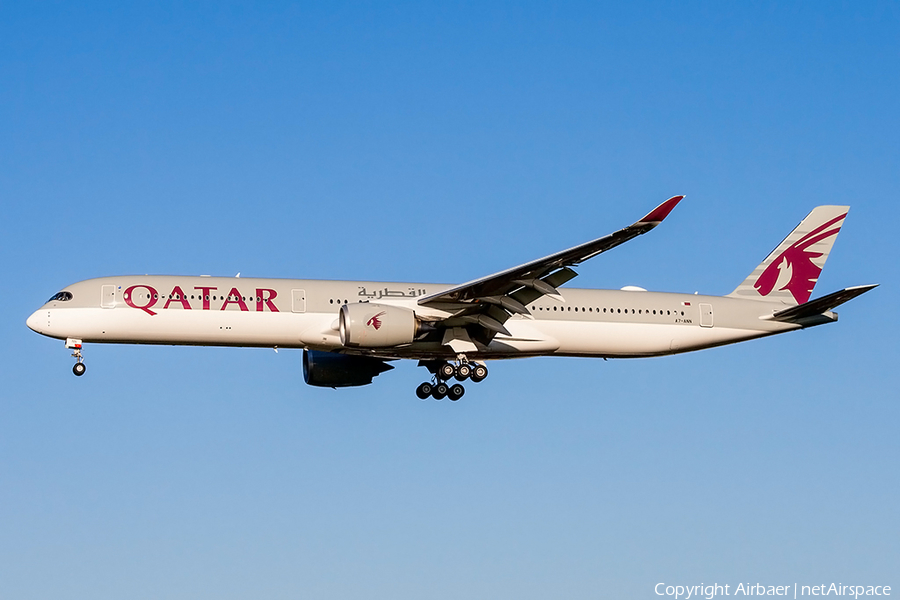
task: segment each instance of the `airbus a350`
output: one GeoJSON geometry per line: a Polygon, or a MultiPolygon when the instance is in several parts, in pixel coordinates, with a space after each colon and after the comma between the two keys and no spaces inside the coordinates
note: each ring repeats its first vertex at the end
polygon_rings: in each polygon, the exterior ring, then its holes
{"type": "Polygon", "coordinates": [[[572,248],[460,285],[448,284],[177,276],[120,276],[91,279],[66,286],[27,319],[27,326],[42,335],[63,340],[73,352],[75,376],[85,374],[84,345],[94,343],[303,348],[303,374],[307,384],[335,388],[371,384],[374,377],[393,368],[390,361],[413,358],[432,375],[415,390],[419,398],[458,400],[465,392],[462,381],[480,382],[488,376],[487,361],[540,356],[627,358],[659,356],[693,351],[836,322],[835,307],[877,286],[866,285],[847,288],[810,301],[812,291],[848,212],[847,206],[818,206],[727,296],[650,292],[634,286],[612,291],[562,287],[576,276],[573,267],[657,227],[684,197],[674,196],[628,227],[572,248]]]}

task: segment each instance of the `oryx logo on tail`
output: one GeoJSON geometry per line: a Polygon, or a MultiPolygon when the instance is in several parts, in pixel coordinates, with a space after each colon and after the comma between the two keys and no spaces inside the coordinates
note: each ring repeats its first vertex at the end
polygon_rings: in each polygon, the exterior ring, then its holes
{"type": "Polygon", "coordinates": [[[787,304],[803,304],[808,302],[849,209],[847,206],[819,206],[812,210],[803,220],[729,296],[735,297],[761,299],[787,304]]]}
{"type": "Polygon", "coordinates": [[[788,290],[799,305],[808,301],[822,269],[814,260],[828,255],[824,252],[809,251],[810,247],[839,233],[841,224],[847,213],[844,213],[811,231],[781,253],[762,273],[754,285],[760,295],[767,296],[774,290],[788,290]]]}

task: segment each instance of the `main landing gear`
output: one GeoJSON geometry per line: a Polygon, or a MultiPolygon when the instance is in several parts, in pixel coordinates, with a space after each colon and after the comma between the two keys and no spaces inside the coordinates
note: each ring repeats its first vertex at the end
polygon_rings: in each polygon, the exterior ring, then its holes
{"type": "Polygon", "coordinates": [[[475,384],[485,379],[489,373],[486,366],[480,363],[469,363],[463,355],[456,364],[438,361],[430,362],[420,362],[420,366],[425,366],[434,376],[432,382],[423,382],[416,390],[416,396],[422,400],[432,397],[436,400],[441,400],[446,397],[453,401],[459,400],[465,393],[465,389],[459,382],[450,386],[447,382],[454,378],[460,382],[470,378],[475,384]]]}
{"type": "Polygon", "coordinates": [[[70,338],[66,340],[66,348],[74,349],[72,356],[76,359],[76,363],[73,367],[73,373],[77,376],[82,376],[86,371],[86,366],[83,361],[83,356],[81,352],[82,346],[81,340],[76,340],[70,338]]]}

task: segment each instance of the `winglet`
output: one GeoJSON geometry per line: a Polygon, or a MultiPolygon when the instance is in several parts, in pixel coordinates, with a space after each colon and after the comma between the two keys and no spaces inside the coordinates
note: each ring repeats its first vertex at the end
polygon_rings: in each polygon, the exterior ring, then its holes
{"type": "Polygon", "coordinates": [[[678,195],[667,200],[654,209],[644,217],[637,222],[639,223],[661,223],[675,207],[685,196],[683,195],[678,195]]]}

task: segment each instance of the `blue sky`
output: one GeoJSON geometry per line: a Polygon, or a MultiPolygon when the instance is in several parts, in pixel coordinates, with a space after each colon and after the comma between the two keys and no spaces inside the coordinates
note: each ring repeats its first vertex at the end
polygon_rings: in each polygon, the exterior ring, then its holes
{"type": "Polygon", "coordinates": [[[851,583],[900,587],[898,440],[897,198],[900,181],[900,9],[889,3],[724,4],[710,3],[472,3],[182,4],[12,3],[0,7],[0,221],[2,369],[0,412],[0,596],[14,598],[545,598],[652,597],[655,583],[851,583]],[[332,391],[303,385],[299,351],[119,346],[87,347],[88,375],[75,380],[63,343],[34,335],[23,322],[46,298],[73,281],[128,272],[453,282],[472,279],[613,231],[676,193],[688,197],[659,229],[580,267],[576,286],[728,294],[815,204],[846,203],[853,207],[816,290],[818,296],[854,284],[881,283],[881,288],[841,308],[838,324],[741,345],[668,358],[627,361],[537,359],[502,363],[460,402],[418,402],[412,390],[425,376],[410,363],[359,389],[332,391]]]}

